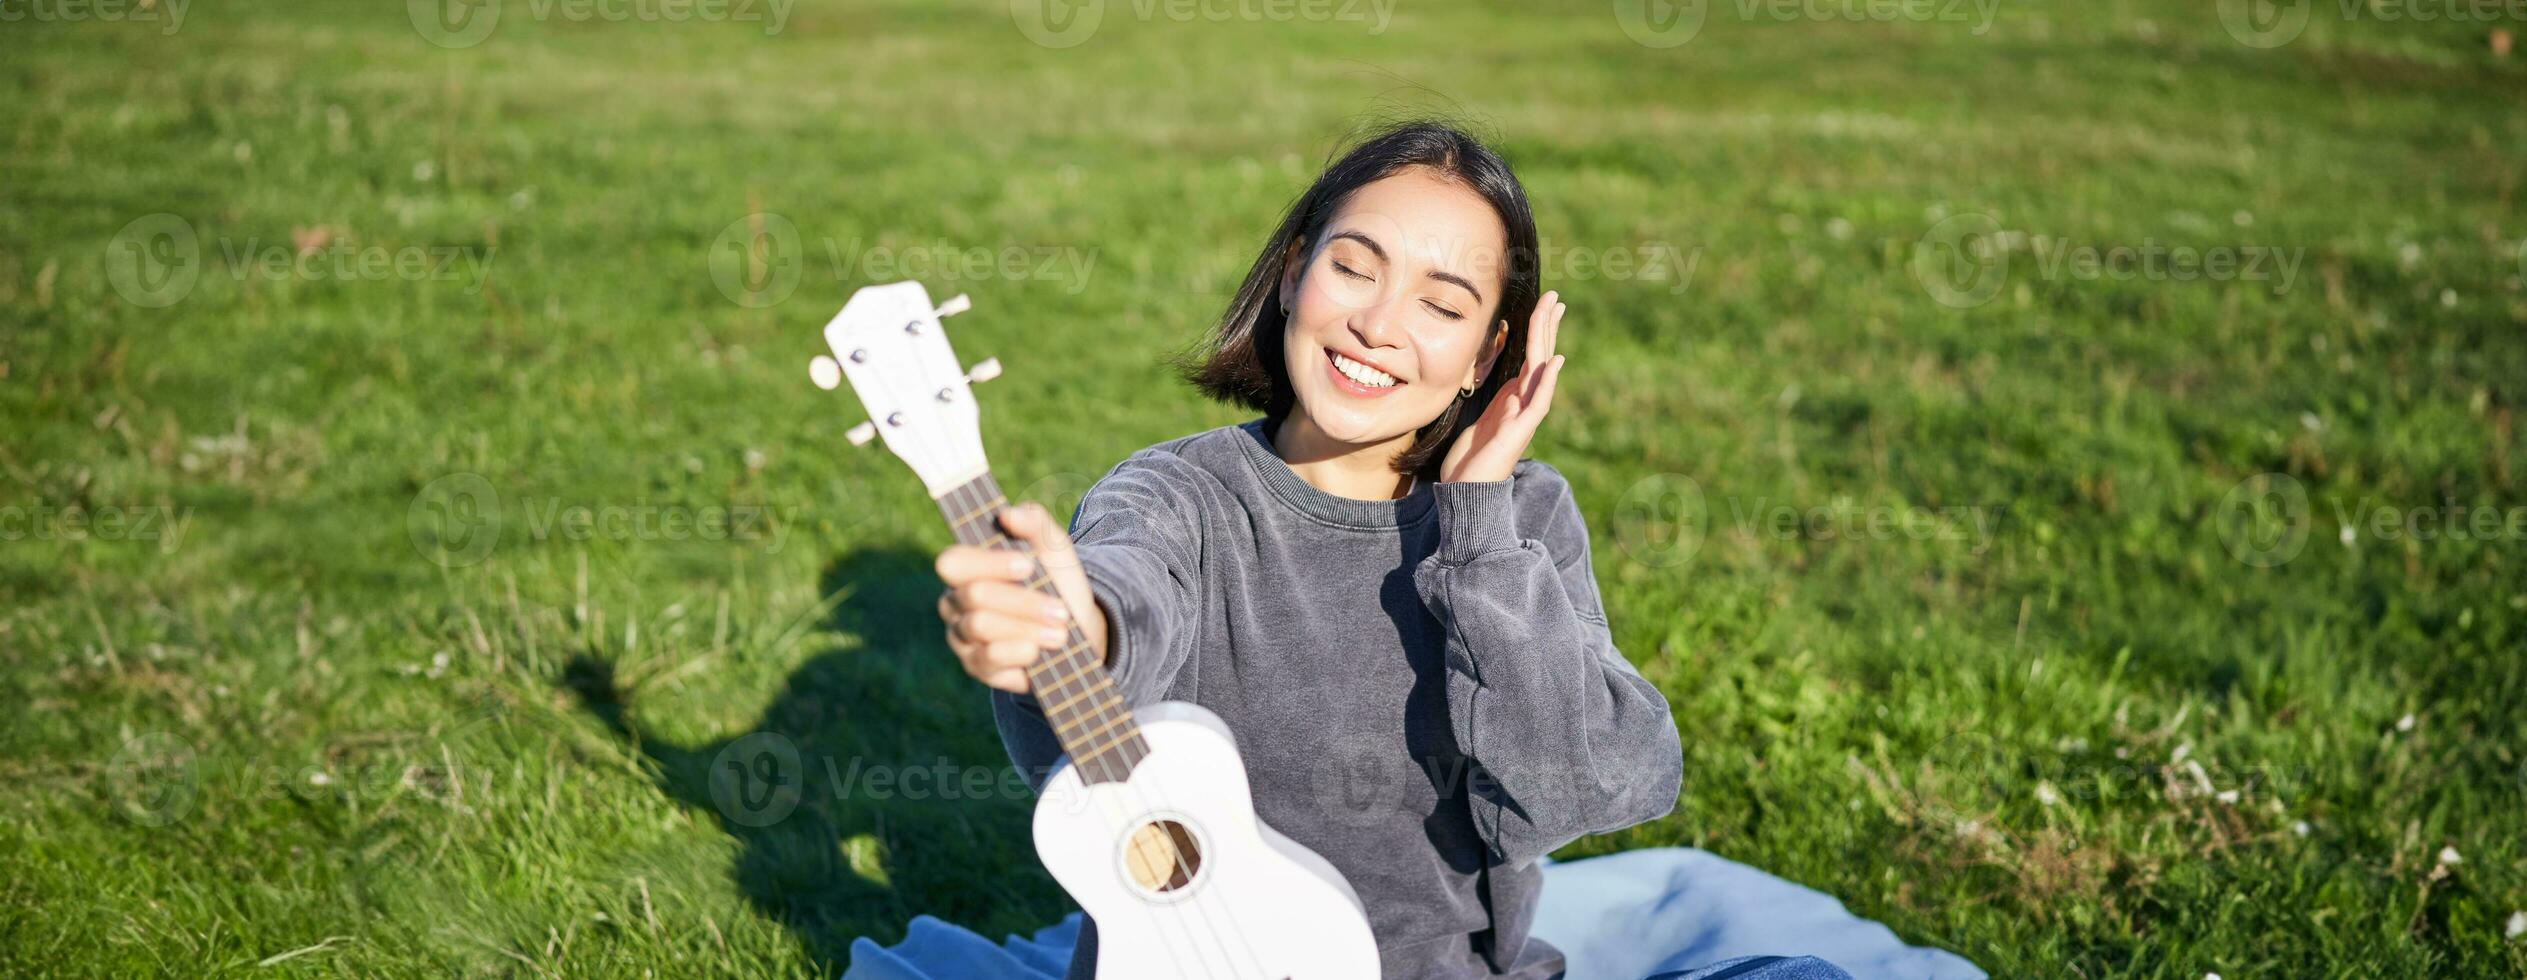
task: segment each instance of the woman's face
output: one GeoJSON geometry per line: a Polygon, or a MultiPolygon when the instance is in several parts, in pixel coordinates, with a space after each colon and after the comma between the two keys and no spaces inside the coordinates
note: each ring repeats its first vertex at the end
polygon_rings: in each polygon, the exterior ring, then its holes
{"type": "Polygon", "coordinates": [[[1489,329],[1505,278],[1506,229],[1490,205],[1470,189],[1416,167],[1364,186],[1351,195],[1282,281],[1281,300],[1289,314],[1284,337],[1284,366],[1301,410],[1322,434],[1341,443],[1367,446],[1410,435],[1435,420],[1460,391],[1482,379],[1498,349],[1489,329]]]}

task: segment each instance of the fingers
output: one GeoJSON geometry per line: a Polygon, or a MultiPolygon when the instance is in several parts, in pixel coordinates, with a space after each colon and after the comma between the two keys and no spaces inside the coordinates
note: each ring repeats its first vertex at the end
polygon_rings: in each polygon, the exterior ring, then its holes
{"type": "Polygon", "coordinates": [[[1013,537],[1026,542],[1036,550],[1036,557],[1048,570],[1077,567],[1077,559],[1068,535],[1041,504],[1028,502],[1003,509],[1000,518],[1004,530],[1013,537]]]}
{"type": "Polygon", "coordinates": [[[1069,628],[1046,625],[1040,616],[986,609],[960,611],[950,617],[947,633],[948,644],[967,672],[988,685],[1019,693],[1026,692],[1025,669],[1040,660],[1047,649],[1058,648],[1068,641],[1069,628]],[[1014,680],[1015,686],[1003,683],[1014,680]]]}
{"type": "Polygon", "coordinates": [[[1069,614],[1067,607],[1059,600],[1018,584],[1004,581],[981,581],[954,588],[943,598],[945,606],[955,613],[993,612],[1047,627],[1066,628],[1069,614]]]}
{"type": "Polygon", "coordinates": [[[992,667],[1025,666],[1034,662],[1044,648],[1059,648],[1067,638],[1066,628],[1046,626],[1032,618],[991,611],[965,613],[950,625],[950,636],[977,650],[992,667]]]}
{"type": "Polygon", "coordinates": [[[1563,355],[1555,355],[1544,369],[1539,372],[1541,376],[1537,384],[1537,393],[1528,402],[1529,415],[1539,421],[1549,410],[1560,372],[1566,361],[1563,355]]]}
{"type": "Polygon", "coordinates": [[[1024,669],[1039,660],[1047,648],[1059,648],[1069,641],[1071,612],[1064,602],[1022,584],[1035,575],[1035,559],[1021,553],[970,546],[956,546],[943,550],[934,566],[947,587],[936,604],[946,628],[947,643],[967,672],[990,687],[1022,694],[1030,688],[1024,669]]]}
{"type": "Polygon", "coordinates": [[[1559,291],[1548,291],[1539,298],[1531,318],[1527,339],[1527,349],[1524,363],[1530,371],[1542,364],[1554,354],[1554,341],[1564,304],[1560,303],[1559,291]]]}
{"type": "Polygon", "coordinates": [[[1042,650],[1020,643],[1001,642],[992,644],[971,646],[959,652],[960,664],[969,675],[991,687],[1019,694],[1028,693],[1032,688],[1027,671],[1042,655],[1042,650]]]}
{"type": "Polygon", "coordinates": [[[1547,292],[1539,301],[1528,338],[1528,358],[1526,362],[1526,373],[1522,378],[1520,405],[1522,411],[1535,407],[1548,397],[1546,385],[1550,371],[1557,371],[1561,359],[1556,353],[1559,330],[1568,305],[1561,302],[1557,292],[1547,292]]]}
{"type": "Polygon", "coordinates": [[[1535,363],[1522,380],[1524,387],[1524,395],[1521,400],[1521,411],[1531,410],[1539,404],[1548,377],[1557,369],[1563,358],[1557,354],[1548,354],[1546,359],[1535,363]]]}
{"type": "Polygon", "coordinates": [[[1093,591],[1072,541],[1059,522],[1040,504],[1030,502],[1003,509],[1000,520],[1007,533],[1033,547],[1037,561],[1063,601],[1069,605],[1071,612],[1096,643],[1101,634],[1101,617],[1094,605],[1093,591]]]}
{"type": "Polygon", "coordinates": [[[1070,615],[1067,606],[1059,600],[1008,582],[977,582],[948,590],[939,601],[939,611],[943,621],[948,624],[950,643],[988,643],[1003,640],[1033,639],[1041,646],[1058,646],[1066,641],[1070,615]]]}
{"type": "Polygon", "coordinates": [[[941,580],[952,588],[978,581],[1023,581],[1032,575],[1034,568],[1033,559],[1026,555],[1006,550],[967,545],[956,545],[943,550],[933,565],[941,580]]]}

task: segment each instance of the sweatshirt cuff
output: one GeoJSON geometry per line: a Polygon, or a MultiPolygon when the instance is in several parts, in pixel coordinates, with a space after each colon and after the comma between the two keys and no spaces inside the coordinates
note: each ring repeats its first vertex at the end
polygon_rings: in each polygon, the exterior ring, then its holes
{"type": "Polygon", "coordinates": [[[1150,613],[1145,604],[1133,601],[1131,589],[1124,587],[1103,564],[1092,556],[1093,548],[1083,547],[1078,550],[1083,572],[1090,585],[1093,600],[1106,620],[1107,636],[1106,667],[1117,690],[1128,706],[1132,703],[1132,685],[1131,666],[1136,659],[1134,644],[1146,630],[1150,613]]]}
{"type": "Polygon", "coordinates": [[[1512,501],[1512,478],[1489,482],[1442,482],[1433,487],[1440,528],[1439,557],[1444,564],[1464,564],[1487,553],[1518,548],[1512,501]]]}

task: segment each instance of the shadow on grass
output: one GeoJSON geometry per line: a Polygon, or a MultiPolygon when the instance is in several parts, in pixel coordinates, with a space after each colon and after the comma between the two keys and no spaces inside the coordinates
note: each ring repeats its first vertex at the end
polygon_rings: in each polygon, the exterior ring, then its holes
{"type": "Polygon", "coordinates": [[[586,655],[572,661],[563,679],[588,710],[653,761],[661,790],[710,817],[743,846],[731,875],[762,913],[788,925],[825,970],[841,971],[854,937],[899,941],[912,914],[928,913],[991,936],[1030,931],[1066,915],[1070,903],[1036,861],[1029,831],[1034,798],[1011,770],[994,728],[985,691],[960,671],[942,643],[935,607],[939,589],[928,555],[909,548],[882,548],[847,554],[825,569],[822,594],[844,593],[829,625],[858,642],[821,653],[792,674],[748,734],[723,742],[683,747],[644,737],[627,715],[632,695],[617,684],[612,663],[586,655]]]}

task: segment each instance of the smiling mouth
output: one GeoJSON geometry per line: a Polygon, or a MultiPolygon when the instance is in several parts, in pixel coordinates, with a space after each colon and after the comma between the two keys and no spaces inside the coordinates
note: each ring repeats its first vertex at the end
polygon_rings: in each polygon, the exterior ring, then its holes
{"type": "Polygon", "coordinates": [[[1327,348],[1325,352],[1330,371],[1339,380],[1361,393],[1383,393],[1401,387],[1404,383],[1387,373],[1327,348]]]}

